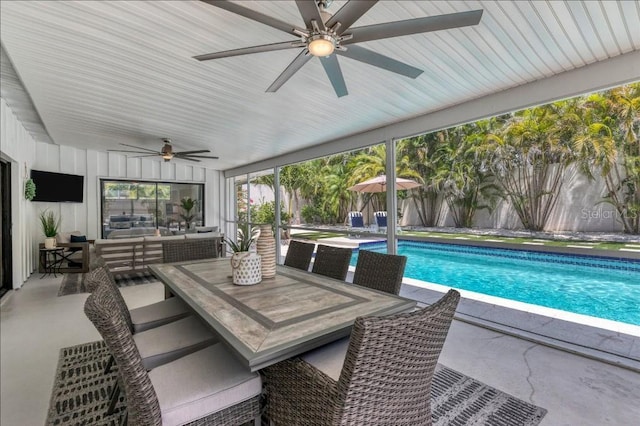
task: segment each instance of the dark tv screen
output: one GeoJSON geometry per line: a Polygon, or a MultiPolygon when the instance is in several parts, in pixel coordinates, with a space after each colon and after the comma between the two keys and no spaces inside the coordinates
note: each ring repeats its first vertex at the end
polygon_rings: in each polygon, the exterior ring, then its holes
{"type": "Polygon", "coordinates": [[[53,202],[75,202],[82,203],[84,192],[84,176],[51,172],[31,170],[31,178],[34,182],[36,187],[36,195],[32,201],[53,202]]]}

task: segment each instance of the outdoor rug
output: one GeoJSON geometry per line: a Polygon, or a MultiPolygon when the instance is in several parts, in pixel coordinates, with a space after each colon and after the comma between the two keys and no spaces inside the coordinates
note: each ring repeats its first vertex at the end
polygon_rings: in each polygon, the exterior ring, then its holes
{"type": "MultiPolygon", "coordinates": [[[[64,273],[62,281],[57,296],[63,296],[73,294],[88,292],[85,287],[84,279],[86,274],[82,273],[64,273]]],[[[134,285],[154,283],[159,281],[152,275],[140,272],[141,273],[121,274],[114,274],[115,281],[119,287],[134,286],[134,285]]]]}
{"type": "MultiPolygon", "coordinates": [[[[117,365],[106,375],[102,372],[109,357],[109,353],[103,340],[61,349],[46,425],[74,425],[85,424],[116,425],[125,412],[126,406],[125,397],[121,395],[113,415],[105,416],[111,390],[117,379],[117,365]]],[[[541,408],[516,398],[451,369],[439,365],[432,384],[432,413],[434,426],[452,425],[457,426],[533,426],[538,425],[547,411],[541,408]]]]}

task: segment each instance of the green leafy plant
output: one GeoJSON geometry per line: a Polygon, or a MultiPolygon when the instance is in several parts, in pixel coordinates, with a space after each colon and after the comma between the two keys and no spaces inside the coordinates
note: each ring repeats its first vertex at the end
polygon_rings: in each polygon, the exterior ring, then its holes
{"type": "Polygon", "coordinates": [[[189,197],[183,197],[180,202],[181,206],[184,211],[184,213],[180,215],[183,220],[188,224],[195,218],[195,214],[192,214],[192,210],[196,207],[197,201],[189,197]]]}
{"type": "Polygon", "coordinates": [[[245,252],[250,250],[251,244],[255,241],[259,234],[259,228],[251,228],[247,225],[239,226],[237,233],[237,237],[235,241],[230,239],[226,239],[226,242],[230,248],[234,253],[241,252],[245,252]]]}
{"type": "Polygon", "coordinates": [[[61,218],[56,216],[53,211],[45,210],[40,213],[39,217],[44,235],[48,238],[54,237],[57,235],[61,222],[61,218]]]}
{"type": "Polygon", "coordinates": [[[25,182],[25,198],[29,201],[33,200],[36,194],[36,187],[34,181],[31,179],[27,179],[25,182]]]}

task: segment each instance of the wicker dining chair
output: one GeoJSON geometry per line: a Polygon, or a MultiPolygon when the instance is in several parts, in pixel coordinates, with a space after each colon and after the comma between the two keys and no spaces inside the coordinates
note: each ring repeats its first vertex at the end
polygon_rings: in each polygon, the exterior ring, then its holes
{"type": "Polygon", "coordinates": [[[218,246],[219,240],[214,238],[204,238],[200,239],[170,240],[162,242],[163,256],[163,262],[167,263],[197,260],[212,258],[217,258],[220,250],[218,246]]]}
{"type": "Polygon", "coordinates": [[[262,370],[266,391],[266,415],[276,426],[353,425],[431,425],[430,392],[433,375],[460,297],[457,291],[451,290],[442,299],[430,306],[410,313],[403,313],[385,317],[361,317],[356,319],[346,352],[325,353],[320,362],[315,362],[312,356],[303,356],[278,363],[262,370]]]}
{"type": "Polygon", "coordinates": [[[407,259],[406,256],[394,255],[380,253],[364,250],[359,250],[358,259],[353,279],[353,283],[359,285],[397,295],[399,294],[401,286],[407,259]]]}
{"type": "Polygon", "coordinates": [[[284,262],[284,265],[306,271],[308,271],[312,256],[315,249],[315,243],[307,243],[291,239],[284,262]]]}
{"type": "Polygon", "coordinates": [[[346,277],[352,256],[352,248],[345,248],[329,246],[318,244],[317,251],[311,272],[344,281],[346,277]]]}
{"type": "MultiPolygon", "coordinates": [[[[104,268],[98,268],[89,273],[92,282],[95,287],[92,293],[100,289],[105,289],[115,301],[115,308],[119,311],[132,334],[143,359],[144,366],[150,370],[165,363],[170,362],[180,357],[196,351],[217,342],[217,336],[197,318],[192,315],[186,316],[182,315],[180,319],[175,318],[171,321],[158,326],[140,331],[135,328],[135,323],[131,314],[134,310],[130,311],[117,286],[110,281],[104,268]]],[[[167,299],[166,303],[171,303],[171,299],[167,299]]],[[[110,371],[107,366],[106,372],[110,371]]]]}
{"type": "Polygon", "coordinates": [[[119,305],[129,312],[125,316],[131,320],[131,326],[134,333],[140,332],[173,322],[191,315],[191,311],[185,303],[178,298],[171,298],[137,308],[129,310],[124,299],[121,295],[118,287],[113,275],[109,270],[101,256],[97,256],[96,260],[91,262],[90,267],[90,271],[85,277],[85,284],[86,288],[89,292],[93,292],[97,286],[102,284],[111,286],[119,301],[119,305]]]}
{"type": "Polygon", "coordinates": [[[107,287],[103,286],[96,289],[86,301],[84,311],[97,328],[117,362],[119,378],[124,387],[127,411],[124,423],[138,426],[157,425],[166,426],[188,424],[240,425],[257,418],[260,412],[261,379],[257,373],[252,373],[238,362],[221,343],[209,347],[147,372],[126,321],[118,308],[118,304],[107,287]]]}

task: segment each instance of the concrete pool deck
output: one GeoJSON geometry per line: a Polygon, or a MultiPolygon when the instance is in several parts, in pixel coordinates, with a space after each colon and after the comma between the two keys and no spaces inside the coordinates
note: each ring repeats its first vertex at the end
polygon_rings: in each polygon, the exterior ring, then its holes
{"type": "MultiPolygon", "coordinates": [[[[467,291],[460,290],[462,298],[455,316],[458,320],[551,347],[616,365],[640,373],[640,326],[601,319],[509,300],[467,291]]],[[[423,304],[431,304],[443,295],[450,287],[407,278],[404,278],[401,292],[402,296],[416,300],[423,304]]],[[[320,239],[316,243],[338,246],[356,248],[362,243],[386,241],[384,237],[364,236],[356,237],[333,237],[320,239]]],[[[351,282],[355,268],[351,267],[346,281],[351,282]]],[[[283,257],[287,247],[283,245],[283,257]]]]}
{"type": "MultiPolygon", "coordinates": [[[[640,373],[640,327],[632,325],[569,313],[561,311],[460,290],[463,296],[456,312],[456,319],[486,328],[558,349],[606,362],[640,373]]],[[[411,299],[418,300],[420,304],[430,304],[438,300],[449,287],[408,279],[404,279],[400,295],[411,299]]]]}

